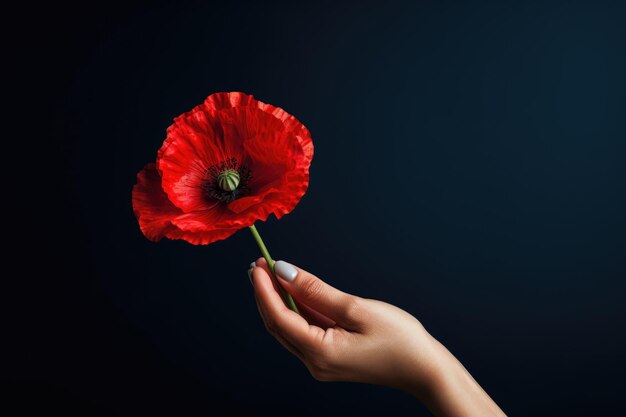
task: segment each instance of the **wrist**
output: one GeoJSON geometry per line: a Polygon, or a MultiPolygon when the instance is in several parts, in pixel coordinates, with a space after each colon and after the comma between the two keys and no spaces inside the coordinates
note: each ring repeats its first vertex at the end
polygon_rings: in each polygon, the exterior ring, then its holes
{"type": "Polygon", "coordinates": [[[450,417],[459,416],[506,416],[457,359],[439,342],[430,336],[432,340],[429,356],[423,371],[423,377],[413,385],[410,393],[423,403],[434,415],[450,417]]]}
{"type": "Polygon", "coordinates": [[[429,334],[427,334],[428,343],[417,352],[415,362],[419,368],[419,372],[414,372],[413,375],[420,375],[410,380],[407,391],[423,403],[430,398],[446,384],[454,373],[459,372],[455,368],[454,364],[447,349],[429,334]]]}

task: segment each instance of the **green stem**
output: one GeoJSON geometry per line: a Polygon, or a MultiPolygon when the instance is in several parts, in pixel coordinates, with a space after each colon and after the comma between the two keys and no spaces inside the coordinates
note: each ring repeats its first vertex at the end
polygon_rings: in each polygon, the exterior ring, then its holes
{"type": "Polygon", "coordinates": [[[280,283],[276,276],[274,268],[275,261],[271,257],[259,233],[254,224],[249,227],[256,242],[260,250],[268,265],[272,275],[272,279],[276,282],[279,289],[284,302],[291,310],[299,314],[299,311],[293,299],[290,294],[286,292],[280,283]]]}

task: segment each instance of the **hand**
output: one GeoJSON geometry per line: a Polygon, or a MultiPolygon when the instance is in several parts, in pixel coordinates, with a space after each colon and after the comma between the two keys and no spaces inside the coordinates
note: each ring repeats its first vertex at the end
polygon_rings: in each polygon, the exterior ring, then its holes
{"type": "Polygon", "coordinates": [[[380,301],[362,298],[342,292],[302,269],[282,261],[275,262],[275,271],[283,288],[294,297],[302,315],[288,309],[282,299],[276,283],[272,279],[266,261],[260,257],[249,271],[255,290],[255,296],[261,316],[269,332],[288,350],[302,361],[315,379],[322,381],[348,381],[378,384],[398,388],[413,394],[438,416],[486,416],[505,415],[449,351],[429,334],[415,317],[392,305],[380,301]]]}

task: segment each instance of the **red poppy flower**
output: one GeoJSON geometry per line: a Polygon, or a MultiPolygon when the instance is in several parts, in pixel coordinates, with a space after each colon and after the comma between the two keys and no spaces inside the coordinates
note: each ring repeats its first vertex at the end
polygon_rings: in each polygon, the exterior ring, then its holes
{"type": "Polygon", "coordinates": [[[177,117],[167,131],[167,136],[157,155],[156,163],[147,164],[137,175],[138,180],[132,191],[133,208],[143,234],[150,240],[157,241],[164,237],[172,239],[183,239],[193,244],[208,244],[228,237],[243,227],[250,226],[257,220],[265,220],[272,212],[279,219],[294,208],[306,191],[309,180],[309,169],[313,154],[313,143],[308,129],[294,117],[280,108],[255,100],[253,96],[237,92],[211,94],[201,105],[177,117]]]}

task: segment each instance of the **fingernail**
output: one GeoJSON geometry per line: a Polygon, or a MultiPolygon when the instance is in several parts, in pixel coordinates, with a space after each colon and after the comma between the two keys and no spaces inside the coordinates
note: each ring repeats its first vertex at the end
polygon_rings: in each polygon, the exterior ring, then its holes
{"type": "Polygon", "coordinates": [[[253,261],[250,265],[248,270],[247,271],[248,276],[251,284],[253,284],[252,273],[254,267],[256,267],[256,263],[254,262],[253,261]]]}
{"type": "Polygon", "coordinates": [[[274,267],[277,276],[282,279],[290,282],[294,281],[298,273],[295,267],[288,263],[280,260],[275,263],[274,267]]]}

